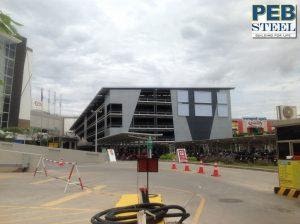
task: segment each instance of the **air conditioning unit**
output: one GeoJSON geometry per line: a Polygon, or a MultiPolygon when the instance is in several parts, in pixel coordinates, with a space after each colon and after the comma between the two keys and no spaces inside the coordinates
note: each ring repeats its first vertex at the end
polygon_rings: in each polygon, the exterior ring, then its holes
{"type": "Polygon", "coordinates": [[[293,119],[297,118],[297,107],[295,106],[283,106],[281,105],[276,107],[277,117],[278,120],[286,120],[293,119]]]}

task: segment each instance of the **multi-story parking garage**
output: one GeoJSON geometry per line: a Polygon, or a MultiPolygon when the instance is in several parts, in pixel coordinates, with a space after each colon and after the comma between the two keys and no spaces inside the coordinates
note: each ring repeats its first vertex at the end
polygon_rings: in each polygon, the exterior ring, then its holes
{"type": "Polygon", "coordinates": [[[75,122],[71,128],[81,138],[85,139],[89,142],[95,142],[95,136],[96,130],[98,142],[104,137],[113,136],[122,133],[131,133],[129,132],[155,134],[154,141],[166,143],[207,139],[227,138],[232,137],[231,120],[230,91],[233,88],[102,88],[75,122]],[[97,127],[94,126],[97,122],[97,127]]]}

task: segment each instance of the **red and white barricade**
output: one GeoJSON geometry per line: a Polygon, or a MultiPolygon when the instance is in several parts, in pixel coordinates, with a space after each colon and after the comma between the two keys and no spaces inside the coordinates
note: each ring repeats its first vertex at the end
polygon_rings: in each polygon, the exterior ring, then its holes
{"type": "MultiPolygon", "coordinates": [[[[70,171],[66,179],[63,179],[68,183],[66,183],[64,192],[66,193],[68,189],[69,185],[79,185],[83,191],[83,184],[80,173],[79,172],[78,167],[76,162],[68,162],[61,159],[59,161],[48,159],[43,156],[41,156],[34,172],[34,177],[35,177],[37,173],[44,173],[46,177],[47,176],[48,176],[47,166],[45,165],[50,164],[63,168],[64,167],[70,167],[70,171]],[[74,180],[74,171],[76,174],[77,178],[74,180]],[[75,181],[76,179],[79,181],[75,181]]],[[[62,178],[58,178],[56,179],[60,179],[62,178]]]]}

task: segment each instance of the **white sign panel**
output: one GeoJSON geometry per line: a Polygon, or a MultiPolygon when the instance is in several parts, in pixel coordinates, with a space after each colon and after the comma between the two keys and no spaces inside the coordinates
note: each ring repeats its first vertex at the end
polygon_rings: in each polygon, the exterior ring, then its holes
{"type": "Polygon", "coordinates": [[[108,157],[110,162],[116,162],[116,158],[114,149],[107,149],[108,157]]]}

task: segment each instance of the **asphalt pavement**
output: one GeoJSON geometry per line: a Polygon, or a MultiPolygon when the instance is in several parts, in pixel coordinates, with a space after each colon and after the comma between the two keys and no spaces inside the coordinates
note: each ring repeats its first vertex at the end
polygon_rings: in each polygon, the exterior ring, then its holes
{"type": "MultiPolygon", "coordinates": [[[[164,204],[176,204],[184,206],[191,215],[185,223],[190,224],[242,224],[277,224],[299,224],[300,216],[300,199],[290,199],[273,194],[273,187],[278,185],[277,173],[226,168],[220,168],[221,177],[211,177],[213,167],[205,167],[206,175],[196,173],[198,165],[191,165],[191,172],[184,172],[182,164],[177,165],[177,170],[171,170],[171,163],[161,162],[159,166],[159,172],[150,174],[150,183],[149,187],[150,193],[162,194],[164,204]]],[[[97,164],[88,164],[80,166],[79,168],[85,187],[83,192],[78,185],[71,185],[67,193],[63,193],[66,182],[62,179],[67,178],[70,167],[52,167],[47,171],[51,177],[46,177],[41,173],[35,177],[30,173],[0,173],[0,224],[31,224],[35,223],[52,224],[60,224],[77,223],[88,224],[91,216],[98,212],[115,206],[122,194],[131,193],[137,193],[139,187],[146,185],[146,173],[136,173],[136,162],[124,162],[97,164]]]]}

